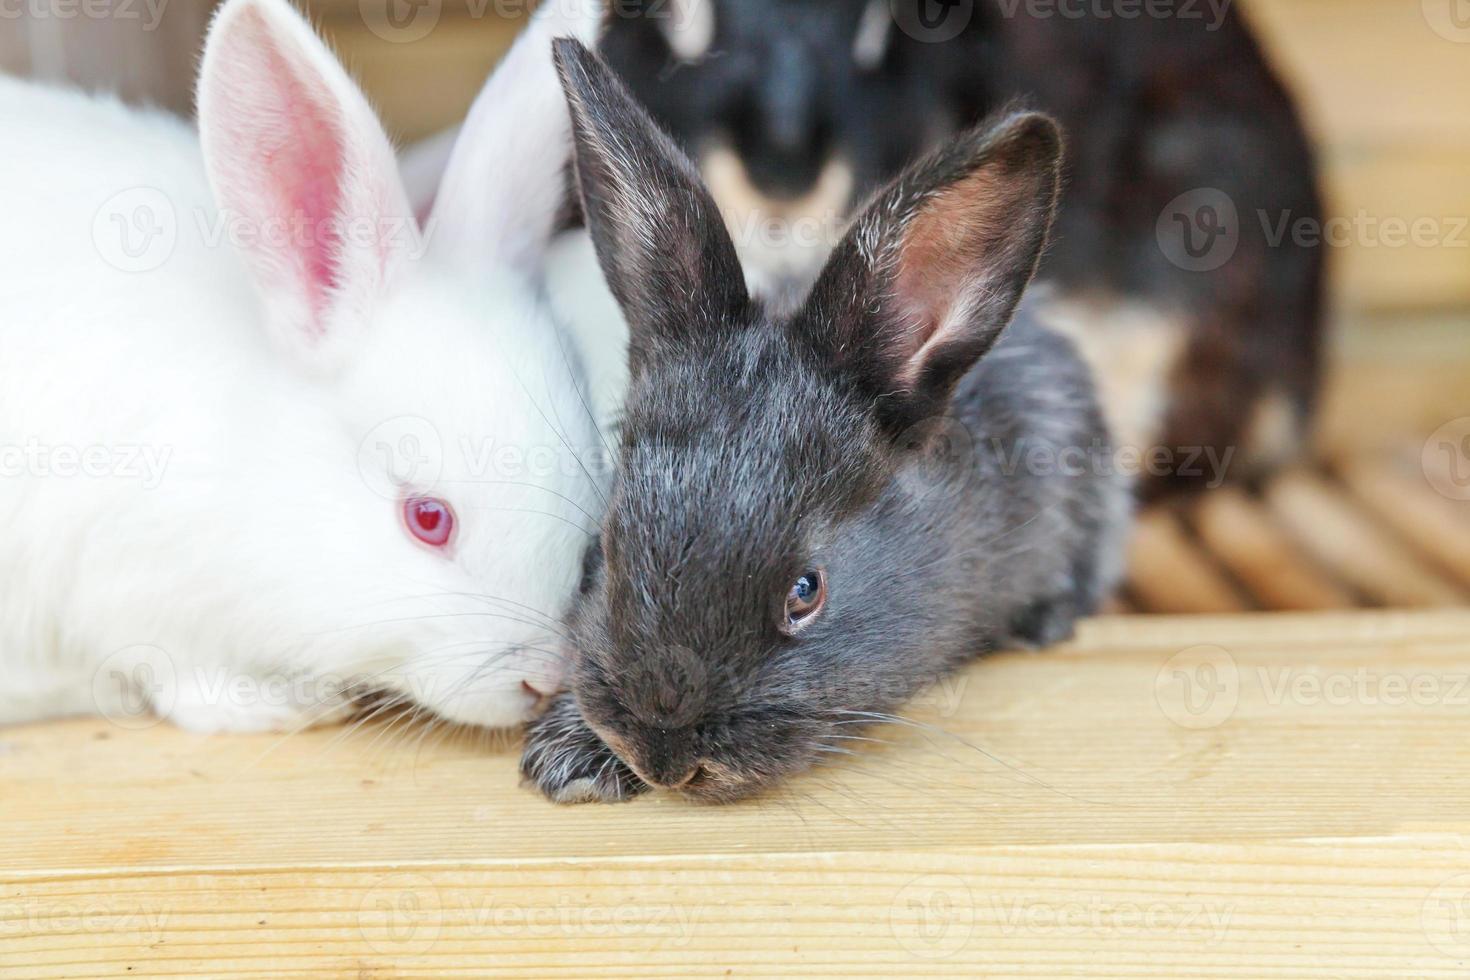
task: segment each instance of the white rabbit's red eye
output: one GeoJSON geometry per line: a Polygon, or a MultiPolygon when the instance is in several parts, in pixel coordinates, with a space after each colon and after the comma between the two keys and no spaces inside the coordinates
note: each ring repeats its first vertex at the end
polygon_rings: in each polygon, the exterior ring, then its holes
{"type": "Polygon", "coordinates": [[[427,497],[411,497],[404,501],[404,520],[410,533],[421,542],[434,547],[443,547],[449,542],[453,533],[455,521],[454,513],[448,503],[440,499],[427,497]]]}

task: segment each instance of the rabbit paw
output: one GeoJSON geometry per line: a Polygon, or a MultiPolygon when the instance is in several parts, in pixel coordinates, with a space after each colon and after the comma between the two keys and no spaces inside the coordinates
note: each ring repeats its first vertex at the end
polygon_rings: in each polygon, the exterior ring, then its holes
{"type": "Polygon", "coordinates": [[[1009,646],[1025,649],[1043,649],[1070,639],[1075,633],[1076,623],[1079,615],[1076,603],[1069,599],[1057,599],[1048,598],[1036,600],[1024,607],[1011,618],[1008,634],[1009,646]]]}
{"type": "Polygon", "coordinates": [[[597,736],[583,721],[573,698],[564,694],[554,702],[549,710],[528,727],[520,768],[523,780],[533,785],[551,800],[561,804],[624,801],[643,792],[648,788],[597,736]]]}

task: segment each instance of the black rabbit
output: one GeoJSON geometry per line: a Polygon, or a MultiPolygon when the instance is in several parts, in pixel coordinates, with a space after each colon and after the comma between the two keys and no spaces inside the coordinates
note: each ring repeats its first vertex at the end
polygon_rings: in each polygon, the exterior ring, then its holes
{"type": "Polygon", "coordinates": [[[1088,371],[1068,340],[1015,313],[1043,247],[1058,193],[1059,132],[1045,115],[1013,111],[953,139],[881,190],[838,244],[806,300],[790,313],[773,312],[748,295],[733,245],[696,170],[596,57],[571,40],[555,48],[574,121],[576,170],[586,218],[603,270],[630,326],[632,382],[620,435],[617,485],[567,631],[574,658],[571,687],[530,730],[522,766],[526,777],[559,802],[618,799],[655,785],[716,802],[749,795],[812,763],[832,737],[902,703],[919,688],[986,650],[1059,641],[1104,596],[1116,575],[1129,507],[1128,485],[1115,471],[1088,371]]]}
{"type": "MultiPolygon", "coordinates": [[[[1217,2],[1172,5],[1165,16],[1073,16],[1056,6],[997,0],[645,0],[643,15],[615,17],[600,49],[662,124],[699,162],[723,214],[736,231],[765,219],[832,221],[921,152],[1018,97],[1060,120],[1070,144],[1059,216],[1039,278],[1057,284],[1055,309],[1037,312],[1078,339],[1098,371],[1106,406],[1123,445],[1165,449],[1143,490],[1150,495],[1270,468],[1299,452],[1318,382],[1323,266],[1321,250],[1278,235],[1282,223],[1322,218],[1312,153],[1294,108],[1234,5],[1217,2]]],[[[744,233],[738,242],[754,283],[768,293],[799,293],[817,273],[827,248],[756,247],[765,237],[744,233]]]]}

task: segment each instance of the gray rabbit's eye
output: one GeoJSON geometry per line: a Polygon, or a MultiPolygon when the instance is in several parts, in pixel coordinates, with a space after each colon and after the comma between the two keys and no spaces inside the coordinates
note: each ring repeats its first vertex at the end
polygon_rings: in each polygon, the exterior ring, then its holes
{"type": "Polygon", "coordinates": [[[825,571],[818,568],[803,572],[791,586],[786,599],[784,617],[784,631],[791,635],[815,618],[825,603],[827,595],[827,584],[825,571]]]}

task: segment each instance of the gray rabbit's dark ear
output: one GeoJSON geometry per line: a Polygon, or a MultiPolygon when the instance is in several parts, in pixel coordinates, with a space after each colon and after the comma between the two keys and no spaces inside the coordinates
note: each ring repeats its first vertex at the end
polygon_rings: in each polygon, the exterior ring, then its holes
{"type": "Polygon", "coordinates": [[[966,134],[905,172],[871,201],[835,249],[795,323],[879,402],[880,410],[899,425],[943,410],[957,382],[994,343],[1010,320],[1036,266],[1052,220],[1059,189],[1061,138],[1057,125],[1043,114],[1016,112],[966,134]]]}
{"type": "Polygon", "coordinates": [[[554,56],[571,112],[575,142],[574,160],[585,220],[608,284],[629,322],[633,364],[661,344],[677,343],[698,329],[716,328],[743,312],[749,301],[737,255],[714,202],[703,185],[693,164],[659,128],[600,58],[572,39],[554,41],[554,56]]]}

